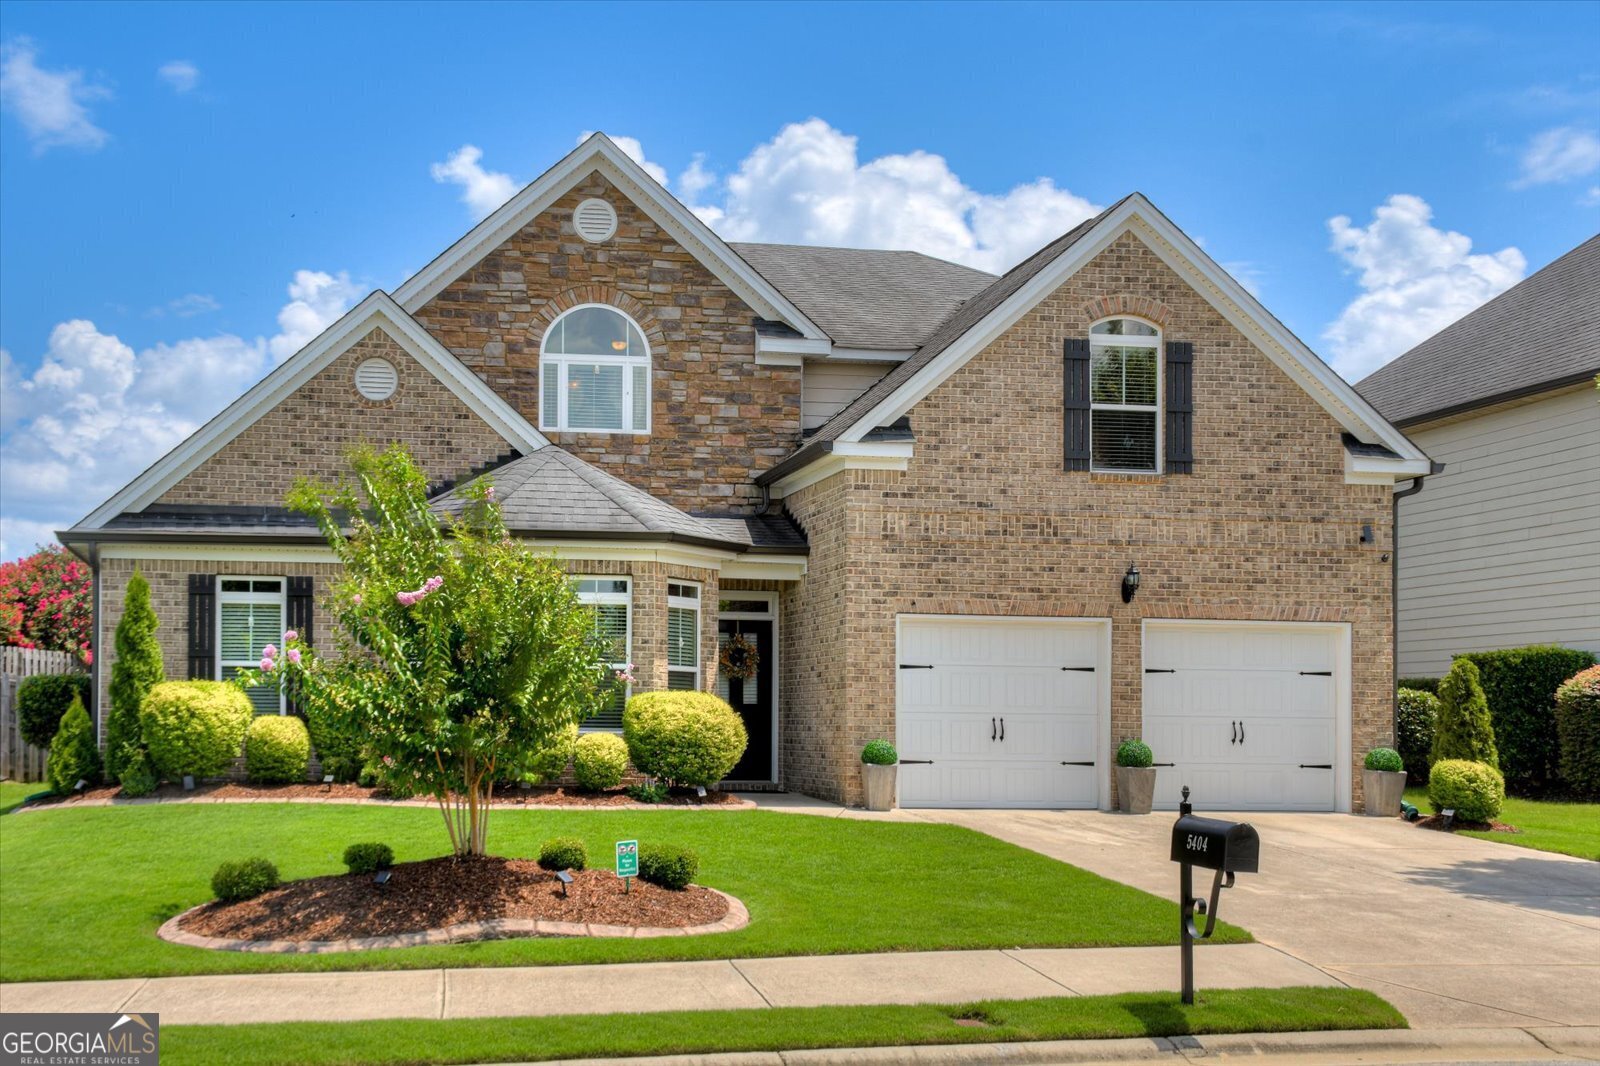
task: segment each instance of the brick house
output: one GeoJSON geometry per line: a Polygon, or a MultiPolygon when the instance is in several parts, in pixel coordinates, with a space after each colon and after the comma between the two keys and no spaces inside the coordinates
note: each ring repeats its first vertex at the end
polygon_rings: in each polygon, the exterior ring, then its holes
{"type": "MultiPolygon", "coordinates": [[[[128,575],[139,566],[153,587],[168,676],[225,677],[288,624],[325,633],[318,594],[336,574],[326,547],[281,501],[295,475],[337,476],[352,443],[405,441],[436,484],[442,510],[463,480],[488,473],[516,533],[561,558],[644,688],[691,687],[720,692],[746,718],[752,745],[731,779],[856,803],[860,746],[882,735],[900,747],[903,806],[1109,807],[1115,745],[1142,734],[1163,764],[1157,802],[1171,806],[1184,783],[1208,809],[1359,809],[1358,759],[1392,737],[1392,490],[1430,462],[1140,194],[1131,195],[998,277],[913,253],[724,243],[603,135],[593,136],[394,292],[371,296],[61,537],[96,569],[98,647],[110,649],[128,575]],[[719,647],[738,633],[760,650],[756,677],[719,676],[719,647]]],[[[103,708],[110,654],[96,663],[103,708]]],[[[616,728],[615,710],[589,727],[616,728]]]]}

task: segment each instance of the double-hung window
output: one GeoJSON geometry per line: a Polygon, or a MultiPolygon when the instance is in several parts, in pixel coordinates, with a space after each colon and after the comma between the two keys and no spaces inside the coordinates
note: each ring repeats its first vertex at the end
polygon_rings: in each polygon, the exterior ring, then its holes
{"type": "MultiPolygon", "coordinates": [[[[258,668],[265,647],[281,643],[284,628],[284,580],[277,578],[240,577],[222,576],[218,580],[218,679],[227,681],[246,668],[258,668]]],[[[246,691],[257,714],[280,714],[284,712],[284,698],[276,686],[263,684],[246,691]]]]}
{"type": "MultiPolygon", "coordinates": [[[[622,670],[631,663],[631,594],[630,579],[625,577],[580,577],[572,580],[580,602],[590,607],[593,613],[595,634],[607,649],[610,669],[622,670]]],[[[580,728],[585,731],[621,731],[622,715],[630,689],[619,686],[611,703],[581,724],[580,728]]]]}
{"type": "Polygon", "coordinates": [[[668,582],[667,636],[668,640],[668,688],[679,690],[699,690],[701,678],[700,647],[700,587],[694,584],[685,582],[668,582]]]}
{"type": "Polygon", "coordinates": [[[540,372],[540,427],[545,430],[648,433],[650,428],[651,394],[651,353],[638,325],[624,313],[607,305],[582,305],[566,312],[545,331],[541,347],[540,372]]]}
{"type": "Polygon", "coordinates": [[[1096,471],[1144,473],[1159,473],[1161,421],[1158,403],[1160,381],[1160,334],[1154,326],[1132,318],[1115,318],[1095,324],[1090,330],[1091,382],[1091,468],[1096,471]]]}

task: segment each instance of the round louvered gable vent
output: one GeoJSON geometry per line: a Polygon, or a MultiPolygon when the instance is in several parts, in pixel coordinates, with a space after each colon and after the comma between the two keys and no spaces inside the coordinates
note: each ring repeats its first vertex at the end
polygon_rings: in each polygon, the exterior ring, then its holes
{"type": "Polygon", "coordinates": [[[615,234],[617,226],[617,215],[612,206],[604,200],[591,198],[581,202],[574,211],[573,222],[576,232],[585,240],[592,243],[598,243],[609,239],[615,234]]]}
{"type": "Polygon", "coordinates": [[[376,402],[387,400],[395,392],[398,382],[397,370],[388,360],[376,357],[367,359],[360,363],[355,372],[355,384],[358,391],[367,400],[376,402]]]}

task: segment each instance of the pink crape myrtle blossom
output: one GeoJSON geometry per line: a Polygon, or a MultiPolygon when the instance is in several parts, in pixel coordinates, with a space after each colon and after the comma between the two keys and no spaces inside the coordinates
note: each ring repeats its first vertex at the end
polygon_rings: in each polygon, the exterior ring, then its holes
{"type": "Polygon", "coordinates": [[[294,641],[298,639],[298,635],[297,631],[293,629],[285,631],[283,638],[286,643],[294,641]]]}
{"type": "Polygon", "coordinates": [[[275,662],[272,658],[264,656],[260,661],[259,666],[260,670],[264,673],[270,673],[275,667],[275,662]]]}
{"type": "Polygon", "coordinates": [[[290,649],[287,653],[287,657],[292,664],[299,666],[302,661],[302,652],[298,649],[290,649]]]}
{"type": "Polygon", "coordinates": [[[444,581],[443,577],[437,575],[427,579],[421,587],[413,591],[403,591],[396,594],[396,600],[401,606],[408,607],[412,606],[443,585],[444,581]]]}
{"type": "Polygon", "coordinates": [[[274,645],[270,643],[263,648],[262,653],[263,657],[269,659],[275,658],[278,653],[278,649],[274,645]]]}

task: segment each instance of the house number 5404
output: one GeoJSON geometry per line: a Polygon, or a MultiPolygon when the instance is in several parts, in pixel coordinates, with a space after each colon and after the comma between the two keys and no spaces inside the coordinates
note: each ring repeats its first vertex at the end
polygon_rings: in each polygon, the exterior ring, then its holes
{"type": "Polygon", "coordinates": [[[1187,850],[1206,852],[1209,838],[1204,837],[1193,834],[1187,836],[1187,850]]]}

